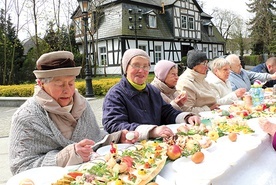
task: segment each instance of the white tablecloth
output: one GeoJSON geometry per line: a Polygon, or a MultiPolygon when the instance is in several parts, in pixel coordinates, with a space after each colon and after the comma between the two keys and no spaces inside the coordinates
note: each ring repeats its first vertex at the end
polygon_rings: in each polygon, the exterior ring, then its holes
{"type": "MultiPolygon", "coordinates": [[[[271,144],[271,137],[267,135],[263,135],[261,139],[262,139],[262,143],[258,145],[258,147],[248,151],[243,154],[235,164],[230,166],[223,174],[213,179],[201,181],[189,182],[185,181],[185,178],[189,178],[183,173],[179,173],[182,175],[178,175],[172,168],[172,163],[168,163],[159,174],[162,177],[172,184],[181,185],[186,184],[193,185],[193,183],[197,185],[243,185],[276,185],[276,153],[271,144]]],[[[221,156],[222,158],[225,156],[221,156]]]]}

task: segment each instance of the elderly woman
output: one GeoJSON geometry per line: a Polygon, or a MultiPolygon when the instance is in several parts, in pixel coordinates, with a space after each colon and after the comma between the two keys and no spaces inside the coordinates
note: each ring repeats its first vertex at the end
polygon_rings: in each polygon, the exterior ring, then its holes
{"type": "Polygon", "coordinates": [[[119,83],[114,86],[110,89],[105,97],[103,105],[103,125],[105,130],[111,133],[124,129],[139,131],[139,139],[142,139],[173,136],[173,131],[164,125],[185,122],[193,124],[200,122],[200,118],[189,113],[183,113],[174,109],[171,105],[166,103],[161,96],[159,90],[153,86],[146,83],[150,68],[150,59],[148,55],[145,51],[138,49],[128,49],[124,54],[122,60],[123,76],[119,83]]]}
{"type": "MultiPolygon", "coordinates": [[[[75,67],[74,58],[72,52],[62,51],[57,51],[44,54],[37,60],[37,70],[34,71],[38,84],[35,88],[35,92],[33,96],[26,101],[14,114],[12,118],[12,122],[10,134],[10,167],[13,175],[28,169],[43,166],[59,166],[63,167],[69,165],[73,165],[89,161],[93,146],[97,142],[103,139],[108,133],[100,129],[97,123],[93,112],[89,104],[83,96],[81,96],[75,88],[75,82],[76,76],[80,74],[81,67],[75,67]]],[[[107,136],[105,144],[110,144],[112,141],[117,142],[135,142],[139,134],[135,132],[135,138],[131,141],[126,141],[126,130],[107,136]]]]}
{"type": "Polygon", "coordinates": [[[197,114],[203,111],[209,111],[218,108],[218,105],[216,101],[216,96],[212,89],[210,85],[205,79],[207,74],[208,66],[207,67],[208,62],[206,54],[198,50],[190,50],[187,55],[187,69],[180,76],[176,86],[176,90],[183,90],[187,92],[187,100],[184,105],[184,110],[192,112],[197,114]]]}
{"type": "Polygon", "coordinates": [[[178,70],[177,66],[174,62],[167,60],[160,60],[155,66],[154,70],[155,76],[154,80],[150,83],[154,86],[159,89],[163,98],[165,102],[170,103],[175,109],[180,111],[184,111],[183,106],[185,102],[187,99],[187,95],[185,92],[177,91],[175,87],[176,84],[178,79],[178,70]]]}
{"type": "Polygon", "coordinates": [[[232,90],[231,85],[229,79],[228,80],[230,73],[230,62],[223,58],[218,58],[209,63],[211,64],[209,66],[211,70],[210,72],[209,70],[206,79],[212,87],[215,92],[216,92],[217,98],[217,103],[221,105],[224,105],[231,104],[235,101],[242,97],[246,91],[246,89],[244,88],[240,88],[236,90],[233,93],[232,90]]]}

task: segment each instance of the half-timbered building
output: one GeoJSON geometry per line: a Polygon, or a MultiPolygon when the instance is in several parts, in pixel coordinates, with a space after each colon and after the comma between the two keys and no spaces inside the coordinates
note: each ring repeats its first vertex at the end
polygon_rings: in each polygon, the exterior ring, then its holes
{"type": "MultiPolygon", "coordinates": [[[[124,51],[130,48],[139,48],[145,50],[149,55],[151,59],[152,71],[155,64],[162,59],[172,60],[178,63],[185,57],[188,51],[194,48],[206,52],[208,58],[211,59],[224,54],[225,42],[221,35],[211,21],[212,17],[204,12],[196,0],[104,0],[96,5],[92,0],[93,5],[88,15],[89,19],[88,43],[89,55],[97,61],[97,74],[121,74],[120,62],[124,51]]],[[[75,23],[76,39],[81,52],[83,52],[84,45],[83,41],[84,31],[81,11],[78,7],[72,17],[75,23]]]]}

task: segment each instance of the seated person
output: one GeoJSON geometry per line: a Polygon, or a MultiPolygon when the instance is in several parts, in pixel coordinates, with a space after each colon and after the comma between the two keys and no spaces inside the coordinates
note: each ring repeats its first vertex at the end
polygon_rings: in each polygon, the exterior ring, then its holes
{"type": "Polygon", "coordinates": [[[165,137],[172,136],[173,134],[172,130],[166,126],[167,124],[182,123],[184,122],[192,124],[196,123],[200,123],[199,117],[187,112],[176,111],[172,106],[164,101],[158,89],[151,85],[146,83],[150,68],[150,58],[146,52],[140,49],[129,49],[123,54],[122,62],[123,76],[119,83],[118,83],[109,90],[105,97],[103,104],[103,124],[104,128],[107,132],[111,133],[125,129],[133,131],[134,130],[139,132],[139,140],[150,138],[165,137]]]}
{"type": "MultiPolygon", "coordinates": [[[[75,67],[74,57],[72,53],[67,51],[57,51],[44,54],[37,60],[36,64],[37,70],[33,70],[37,80],[37,84],[34,95],[25,102],[13,115],[10,133],[9,153],[11,173],[15,174],[32,168],[44,166],[57,166],[64,167],[68,165],[75,165],[80,163],[89,161],[93,151],[92,148],[95,142],[102,140],[108,133],[100,129],[96,121],[95,116],[87,100],[82,96],[78,92],[75,88],[75,78],[80,74],[81,67],[75,67]]],[[[126,140],[126,136],[127,130],[122,130],[107,137],[105,144],[109,144],[113,141],[118,142],[135,143],[139,137],[137,132],[135,132],[135,138],[131,141],[126,140]]]]}
{"type": "Polygon", "coordinates": [[[163,98],[165,102],[170,103],[176,110],[183,111],[182,109],[184,104],[187,99],[187,94],[183,92],[179,91],[176,90],[175,86],[177,82],[178,78],[178,69],[177,65],[173,62],[168,60],[160,60],[155,66],[154,71],[155,77],[151,84],[152,85],[159,89],[163,98]]]}
{"type": "Polygon", "coordinates": [[[274,123],[273,123],[265,118],[259,118],[259,124],[263,131],[267,133],[274,138],[272,140],[272,145],[274,149],[275,151],[276,149],[276,133],[275,135],[276,131],[276,118],[272,119],[274,120],[274,123]]]}
{"type": "Polygon", "coordinates": [[[221,105],[227,105],[231,104],[235,101],[236,101],[243,96],[246,91],[246,89],[244,88],[240,88],[234,91],[232,91],[231,85],[229,79],[228,80],[230,73],[230,64],[226,59],[222,58],[216,58],[215,60],[211,61],[209,66],[211,70],[209,71],[208,71],[206,79],[212,87],[215,92],[216,92],[217,96],[217,103],[221,105]]]}
{"type": "Polygon", "coordinates": [[[200,51],[196,50],[190,50],[187,55],[187,68],[180,76],[177,83],[176,88],[177,90],[186,91],[187,93],[187,100],[184,105],[184,110],[189,111],[196,114],[203,111],[210,111],[215,109],[219,106],[216,101],[216,96],[212,89],[210,85],[205,79],[207,74],[208,66],[207,67],[208,62],[206,54],[200,51]]]}
{"type": "MultiPolygon", "coordinates": [[[[263,73],[274,74],[276,71],[276,57],[272,57],[268,58],[266,62],[258,65],[251,69],[251,71],[263,73]]],[[[267,82],[263,85],[263,88],[269,87],[273,87],[276,83],[276,80],[272,80],[267,82]]]]}
{"type": "Polygon", "coordinates": [[[262,82],[264,82],[276,79],[276,72],[273,74],[261,73],[257,73],[252,71],[248,71],[244,69],[242,69],[241,62],[238,56],[234,54],[231,54],[226,57],[226,60],[230,62],[231,71],[230,74],[229,79],[231,83],[232,90],[234,91],[238,89],[239,88],[246,88],[247,91],[249,91],[251,87],[251,83],[252,84],[256,81],[254,80],[259,80],[262,82]]]}

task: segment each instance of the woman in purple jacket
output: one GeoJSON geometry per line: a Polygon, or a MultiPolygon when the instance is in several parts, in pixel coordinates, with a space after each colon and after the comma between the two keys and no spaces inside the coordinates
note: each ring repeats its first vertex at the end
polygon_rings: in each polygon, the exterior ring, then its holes
{"type": "Polygon", "coordinates": [[[172,136],[173,134],[172,130],[164,125],[184,122],[192,124],[200,123],[199,117],[187,112],[176,111],[171,105],[166,103],[161,96],[159,90],[153,86],[146,83],[150,68],[150,58],[145,51],[138,49],[129,49],[124,54],[122,60],[123,76],[119,83],[110,89],[105,98],[103,105],[103,125],[105,130],[110,133],[125,129],[138,131],[140,135],[139,138],[140,140],[144,139],[162,137],[172,136]]]}

